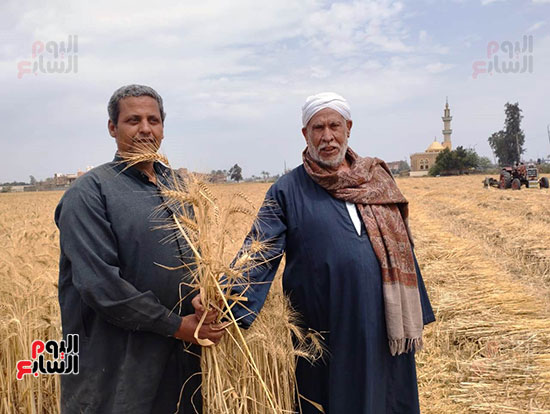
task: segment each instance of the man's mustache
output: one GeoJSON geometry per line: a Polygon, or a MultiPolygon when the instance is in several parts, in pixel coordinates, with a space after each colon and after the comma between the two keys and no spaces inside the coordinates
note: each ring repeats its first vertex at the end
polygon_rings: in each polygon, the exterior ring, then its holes
{"type": "Polygon", "coordinates": [[[317,148],[319,149],[317,150],[322,150],[328,147],[335,147],[339,149],[340,149],[340,146],[338,144],[334,143],[335,144],[330,143],[328,144],[320,144],[317,148]]]}

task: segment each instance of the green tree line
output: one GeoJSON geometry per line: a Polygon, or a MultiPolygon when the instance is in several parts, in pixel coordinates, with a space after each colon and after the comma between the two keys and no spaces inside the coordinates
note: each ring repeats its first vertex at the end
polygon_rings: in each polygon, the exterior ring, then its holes
{"type": "Polygon", "coordinates": [[[457,175],[467,173],[476,170],[486,170],[492,168],[492,162],[486,157],[481,157],[472,149],[466,149],[459,145],[455,150],[450,150],[447,148],[438,154],[435,163],[429,170],[429,174],[433,176],[442,175],[457,175]]]}

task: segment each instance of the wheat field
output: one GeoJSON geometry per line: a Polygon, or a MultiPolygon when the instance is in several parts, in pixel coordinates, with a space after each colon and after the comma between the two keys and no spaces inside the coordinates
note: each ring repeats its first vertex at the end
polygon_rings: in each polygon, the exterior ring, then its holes
{"type": "MultiPolygon", "coordinates": [[[[416,356],[422,413],[550,413],[550,191],[534,189],[511,190],[483,189],[481,176],[431,178],[400,178],[397,182],[410,203],[411,226],[415,239],[415,249],[438,321],[425,328],[425,349],[416,356]]],[[[58,192],[0,194],[0,413],[58,413],[59,384],[55,376],[24,377],[20,382],[15,377],[17,360],[30,359],[30,346],[33,340],[61,339],[57,299],[58,233],[53,220],[53,211],[62,194],[58,192]]],[[[259,206],[269,185],[262,183],[215,185],[213,189],[221,200],[237,191],[243,192],[259,206]]],[[[251,223],[245,219],[232,228],[233,252],[237,251],[251,223]]]]}

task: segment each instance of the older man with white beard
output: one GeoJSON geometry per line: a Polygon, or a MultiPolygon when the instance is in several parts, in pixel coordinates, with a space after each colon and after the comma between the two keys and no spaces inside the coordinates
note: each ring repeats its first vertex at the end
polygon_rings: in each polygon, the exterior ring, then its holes
{"type": "Polygon", "coordinates": [[[407,223],[408,203],[399,190],[385,163],[377,158],[362,158],[348,147],[352,123],[349,105],[343,97],[334,93],[322,93],[308,97],[302,109],[302,131],[308,147],[303,152],[303,164],[281,178],[269,190],[255,226],[244,242],[260,238],[271,243],[271,266],[257,268],[250,272],[251,287],[247,293],[246,307],[235,310],[245,327],[250,326],[263,304],[281,259],[281,253],[287,253],[282,287],[301,316],[304,328],[320,332],[327,349],[324,358],[314,364],[302,359],[298,360],[297,377],[302,413],[317,413],[316,404],[320,404],[325,413],[344,414],[419,413],[419,407],[414,352],[422,346],[422,330],[424,325],[435,320],[412,248],[412,241],[407,223]]]}

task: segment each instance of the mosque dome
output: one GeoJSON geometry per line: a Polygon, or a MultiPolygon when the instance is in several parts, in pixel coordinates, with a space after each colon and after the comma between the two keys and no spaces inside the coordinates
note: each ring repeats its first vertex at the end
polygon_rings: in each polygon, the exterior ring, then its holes
{"type": "Polygon", "coordinates": [[[435,140],[434,140],[431,145],[427,148],[426,152],[439,152],[444,150],[445,148],[442,144],[435,140]]]}

